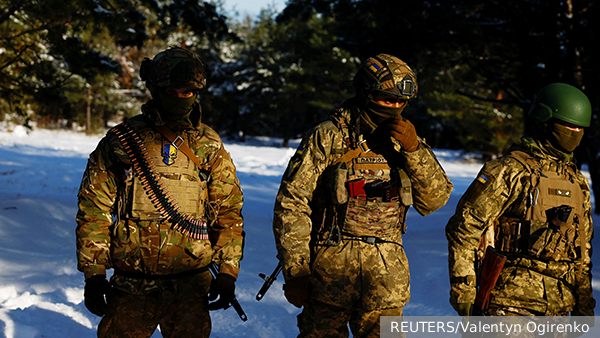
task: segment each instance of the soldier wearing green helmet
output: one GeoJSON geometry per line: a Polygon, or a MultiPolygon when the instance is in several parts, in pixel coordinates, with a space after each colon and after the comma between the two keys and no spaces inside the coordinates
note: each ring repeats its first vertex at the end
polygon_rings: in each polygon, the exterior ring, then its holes
{"type": "Polygon", "coordinates": [[[593,233],[589,184],[575,164],[573,154],[591,120],[591,105],[585,94],[573,86],[562,83],[554,83],[543,87],[536,97],[527,115],[533,120],[533,134],[522,137],[521,143],[513,145],[504,157],[486,163],[457,205],[456,212],[445,227],[449,246],[450,302],[459,315],[466,316],[475,314],[498,315],[539,316],[593,316],[595,304],[591,284],[591,241],[593,233]],[[480,271],[497,271],[496,278],[490,278],[491,274],[480,271]]]}
{"type": "Polygon", "coordinates": [[[450,196],[452,184],[425,141],[417,136],[413,125],[401,115],[410,100],[417,95],[418,88],[415,73],[407,64],[395,56],[379,54],[364,61],[353,79],[356,95],[331,112],[327,120],[307,132],[283,176],[274,209],[274,231],[279,258],[285,280],[284,295],[290,303],[303,310],[299,318],[300,337],[348,337],[348,324],[355,337],[380,337],[379,317],[389,315],[400,316],[410,298],[408,261],[402,245],[402,235],[406,230],[406,215],[411,204],[420,215],[426,215],[443,206],[450,196]]]}
{"type": "Polygon", "coordinates": [[[145,58],[141,66],[140,75],[153,97],[141,107],[142,113],[111,129],[90,155],[78,194],[77,235],[78,269],[85,274],[84,305],[94,314],[103,317],[98,327],[98,337],[150,337],[160,324],[162,337],[209,337],[211,330],[209,311],[227,307],[234,298],[235,281],[238,275],[243,245],[242,193],[234,165],[218,134],[201,121],[201,107],[198,101],[200,90],[206,86],[206,66],[196,55],[182,48],[173,47],[159,53],[153,59],[145,58]],[[208,265],[215,263],[219,274],[213,279],[208,265]],[[105,277],[108,269],[115,270],[109,282],[105,277]]]}

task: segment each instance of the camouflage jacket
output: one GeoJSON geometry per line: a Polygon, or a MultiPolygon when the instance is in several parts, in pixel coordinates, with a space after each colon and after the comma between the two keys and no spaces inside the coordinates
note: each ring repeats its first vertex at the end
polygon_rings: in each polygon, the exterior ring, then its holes
{"type": "MultiPolygon", "coordinates": [[[[490,303],[502,306],[521,308],[548,315],[557,314],[575,310],[584,315],[593,315],[594,302],[591,286],[591,240],[593,233],[591,214],[590,191],[587,181],[577,168],[569,156],[562,159],[552,156],[532,138],[524,137],[521,144],[512,147],[528,154],[546,170],[562,173],[572,173],[571,181],[580,187],[583,194],[583,206],[577,206],[584,213],[579,221],[582,231],[584,247],[577,259],[565,259],[556,261],[526,254],[508,254],[508,259],[490,296],[490,303]]],[[[472,303],[476,295],[476,277],[475,263],[478,249],[484,233],[492,232],[499,219],[508,216],[528,222],[527,212],[532,203],[529,192],[533,190],[529,172],[523,163],[511,156],[505,156],[499,159],[486,163],[478,175],[478,179],[472,183],[459,202],[455,213],[446,226],[446,234],[449,245],[449,270],[452,287],[450,300],[452,304],[472,303]]],[[[497,239],[486,240],[493,244],[497,239]]]]}
{"type": "MultiPolygon", "coordinates": [[[[286,279],[311,275],[312,254],[314,255],[314,241],[322,241],[328,234],[335,222],[342,221],[339,225],[343,227],[344,214],[348,211],[348,203],[334,206],[327,196],[331,196],[330,171],[336,161],[351,149],[356,148],[354,128],[348,127],[352,125],[351,116],[355,116],[356,108],[350,100],[333,112],[330,118],[307,133],[289,164],[283,177],[274,208],[274,231],[279,258],[283,268],[283,272],[286,279]],[[322,215],[325,210],[329,210],[326,216],[322,215]],[[327,216],[335,213],[334,217],[327,216]]],[[[390,138],[390,146],[385,153],[376,148],[372,151],[383,153],[392,170],[381,171],[381,176],[364,177],[369,181],[377,178],[390,179],[390,173],[403,169],[410,180],[412,191],[412,205],[422,215],[427,215],[446,204],[452,189],[452,184],[427,144],[421,138],[417,150],[409,153],[402,150],[399,143],[390,138]]],[[[391,223],[393,232],[386,235],[390,239],[401,244],[401,233],[404,229],[404,217],[409,206],[396,201],[398,219],[391,223]]],[[[357,219],[361,219],[362,215],[357,215],[357,219]]]]}
{"type": "MultiPolygon", "coordinates": [[[[197,195],[196,199],[206,199],[204,206],[208,222],[209,239],[195,240],[173,229],[164,218],[142,220],[130,217],[131,203],[131,185],[127,182],[132,180],[131,163],[118,138],[110,133],[101,140],[96,148],[90,155],[78,195],[77,231],[77,247],[78,269],[84,273],[86,278],[107,273],[107,269],[114,268],[122,271],[148,275],[170,275],[202,268],[212,261],[218,264],[221,272],[237,277],[242,256],[243,224],[241,213],[243,201],[242,193],[233,163],[216,132],[199,121],[200,107],[196,103],[194,112],[198,119],[197,127],[176,132],[196,154],[201,164],[206,164],[211,181],[204,185],[202,197],[197,195]]],[[[143,106],[143,113],[126,121],[145,140],[160,140],[165,139],[148,124],[149,120],[162,124],[156,109],[151,101],[143,106]]],[[[124,278],[113,278],[113,283],[131,293],[149,292],[158,287],[155,280],[124,278]]],[[[179,152],[178,160],[189,160],[183,153],[179,152]]]]}

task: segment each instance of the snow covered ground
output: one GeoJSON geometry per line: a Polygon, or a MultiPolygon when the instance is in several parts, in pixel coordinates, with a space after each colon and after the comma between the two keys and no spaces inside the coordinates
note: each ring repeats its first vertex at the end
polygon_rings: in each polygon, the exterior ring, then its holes
{"type": "MultiPolygon", "coordinates": [[[[29,132],[19,127],[10,129],[0,126],[0,337],[13,338],[53,337],[68,338],[94,337],[99,318],[88,312],[83,303],[83,275],[76,270],[75,247],[75,233],[76,195],[88,155],[95,147],[100,137],[62,131],[33,130],[29,132]]],[[[236,293],[249,318],[248,322],[241,322],[233,309],[213,311],[213,337],[296,337],[296,316],[300,311],[286,302],[282,290],[282,278],[278,279],[261,302],[256,301],[255,296],[264,281],[257,276],[259,272],[270,274],[277,264],[274,241],[271,228],[273,204],[282,174],[295,149],[278,147],[272,139],[254,139],[245,143],[226,143],[226,149],[231,153],[237,167],[245,198],[244,213],[247,241],[236,293]]],[[[445,207],[426,217],[422,217],[411,209],[408,219],[408,231],[403,242],[410,262],[412,298],[404,310],[405,316],[447,316],[455,314],[448,302],[447,244],[444,233],[444,226],[454,211],[457,202],[482,165],[464,161],[454,151],[434,150],[455,186],[449,202],[445,207]]],[[[599,255],[594,255],[594,276],[600,276],[599,255]]],[[[596,300],[600,295],[600,280],[596,277],[593,284],[596,300]]],[[[599,224],[600,217],[594,216],[595,224],[599,224]]],[[[593,246],[599,247],[598,235],[593,246]]],[[[153,337],[161,337],[157,331],[153,337]]]]}

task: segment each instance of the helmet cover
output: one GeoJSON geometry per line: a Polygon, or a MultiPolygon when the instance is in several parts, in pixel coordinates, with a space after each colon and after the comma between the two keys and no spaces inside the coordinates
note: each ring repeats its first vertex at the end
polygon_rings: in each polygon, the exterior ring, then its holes
{"type": "Polygon", "coordinates": [[[205,87],[206,83],[206,71],[205,66],[201,59],[191,52],[185,49],[177,47],[173,47],[157,54],[153,59],[145,58],[142,63],[140,70],[140,76],[143,81],[152,86],[163,88],[192,88],[201,89],[205,87]]]}
{"type": "Polygon", "coordinates": [[[403,61],[396,57],[386,54],[380,54],[376,56],[368,58],[361,66],[354,77],[353,84],[357,91],[363,91],[371,98],[382,95],[387,95],[401,99],[406,100],[416,97],[418,89],[416,76],[413,70],[403,61]]]}

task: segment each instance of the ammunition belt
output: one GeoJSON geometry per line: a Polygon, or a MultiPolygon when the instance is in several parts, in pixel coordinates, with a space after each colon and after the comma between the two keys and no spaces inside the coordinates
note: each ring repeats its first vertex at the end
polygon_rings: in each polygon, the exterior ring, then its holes
{"type": "Polygon", "coordinates": [[[176,201],[174,201],[166,186],[161,180],[160,174],[149,157],[148,152],[135,130],[126,124],[122,123],[109,130],[109,133],[115,134],[123,146],[133,165],[134,172],[139,178],[143,188],[156,209],[171,223],[171,228],[181,233],[194,239],[208,239],[208,232],[207,223],[203,221],[197,220],[188,215],[177,211],[181,208],[176,201]]]}

